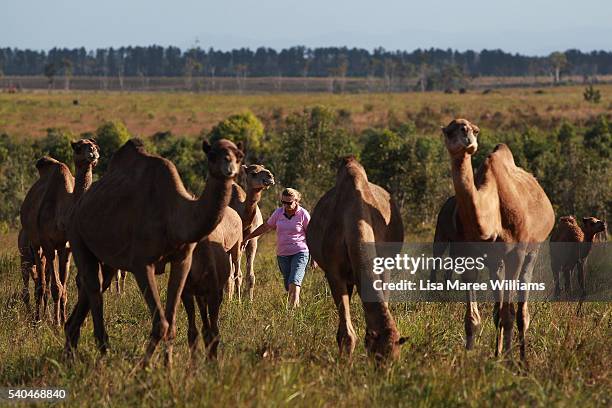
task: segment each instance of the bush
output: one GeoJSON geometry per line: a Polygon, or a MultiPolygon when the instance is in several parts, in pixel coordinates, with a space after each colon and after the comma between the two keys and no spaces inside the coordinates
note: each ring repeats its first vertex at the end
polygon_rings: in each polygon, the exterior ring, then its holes
{"type": "Polygon", "coordinates": [[[100,159],[97,166],[97,172],[102,175],[107,169],[111,158],[115,151],[116,151],[132,137],[123,123],[114,121],[107,121],[98,128],[95,132],[95,138],[98,144],[100,151],[100,159]]]}
{"type": "Polygon", "coordinates": [[[239,114],[233,115],[218,123],[206,136],[211,143],[219,139],[225,138],[231,140],[236,143],[243,142],[246,152],[245,162],[256,162],[260,160],[263,153],[263,145],[264,127],[261,121],[251,112],[247,112],[239,114]]]}
{"type": "Polygon", "coordinates": [[[591,83],[585,90],[583,94],[585,101],[592,103],[599,103],[601,99],[601,93],[600,91],[595,89],[591,83]]]}
{"type": "Polygon", "coordinates": [[[72,169],[70,170],[74,172],[73,151],[70,143],[74,140],[74,136],[70,133],[56,128],[48,128],[46,137],[36,144],[36,146],[41,153],[40,156],[46,155],[66,164],[72,169]]]}

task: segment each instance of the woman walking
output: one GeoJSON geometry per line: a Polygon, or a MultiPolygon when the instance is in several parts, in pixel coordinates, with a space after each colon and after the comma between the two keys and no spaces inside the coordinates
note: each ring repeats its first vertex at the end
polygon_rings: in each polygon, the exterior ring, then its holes
{"type": "Polygon", "coordinates": [[[243,250],[249,240],[276,229],[276,251],[278,264],[284,279],[285,288],[288,292],[289,304],[292,308],[299,306],[299,299],[301,286],[309,259],[309,252],[306,243],[306,232],[310,218],[308,211],[299,205],[301,195],[297,190],[290,188],[285,188],[281,195],[281,207],[276,209],[267,221],[245,237],[242,244],[243,250]]]}

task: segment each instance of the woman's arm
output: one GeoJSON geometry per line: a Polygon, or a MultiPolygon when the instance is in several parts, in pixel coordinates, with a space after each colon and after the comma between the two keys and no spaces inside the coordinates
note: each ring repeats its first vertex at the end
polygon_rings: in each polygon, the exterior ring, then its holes
{"type": "Polygon", "coordinates": [[[241,249],[244,249],[246,245],[249,240],[257,237],[274,229],[275,228],[266,223],[263,223],[257,228],[246,236],[243,240],[241,247],[241,249]]]}

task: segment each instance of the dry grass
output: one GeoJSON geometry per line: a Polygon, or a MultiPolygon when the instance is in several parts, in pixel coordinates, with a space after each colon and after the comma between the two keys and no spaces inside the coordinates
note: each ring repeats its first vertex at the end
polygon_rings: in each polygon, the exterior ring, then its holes
{"type": "Polygon", "coordinates": [[[196,136],[203,130],[207,130],[229,115],[249,109],[266,121],[317,104],[324,104],[351,114],[356,131],[372,126],[387,124],[392,117],[400,120],[413,119],[424,132],[457,116],[463,116],[492,127],[513,127],[528,123],[537,126],[555,125],[562,117],[574,122],[582,122],[600,114],[610,114],[612,84],[597,87],[602,91],[602,103],[590,104],[583,100],[583,86],[546,88],[539,93],[533,88],[517,88],[496,90],[490,93],[473,92],[466,94],[418,93],[370,94],[334,94],[324,93],[235,95],[180,93],[57,92],[28,92],[17,94],[0,94],[0,131],[19,137],[41,137],[49,127],[60,127],[78,133],[93,130],[106,120],[115,119],[123,121],[134,135],[149,136],[158,131],[171,130],[175,135],[196,136]],[[80,102],[73,106],[75,98],[80,102]]]}

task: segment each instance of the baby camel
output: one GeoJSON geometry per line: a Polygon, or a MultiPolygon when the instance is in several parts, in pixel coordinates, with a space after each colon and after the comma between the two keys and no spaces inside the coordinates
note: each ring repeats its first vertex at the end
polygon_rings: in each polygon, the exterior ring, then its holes
{"type": "Polygon", "coordinates": [[[564,281],[565,291],[569,294],[571,291],[571,275],[573,270],[577,267],[577,278],[581,293],[580,296],[580,304],[586,296],[585,282],[586,274],[586,264],[587,258],[591,251],[593,242],[597,240],[597,236],[601,234],[605,236],[607,227],[607,223],[594,217],[586,217],[582,219],[583,223],[583,229],[579,226],[574,216],[561,216],[556,229],[552,235],[550,241],[551,265],[553,276],[555,280],[555,297],[559,297],[561,290],[560,283],[562,273],[564,276],[564,281]]]}
{"type": "Polygon", "coordinates": [[[193,252],[191,268],[181,296],[188,318],[188,341],[193,359],[197,355],[198,347],[198,332],[195,319],[194,297],[197,302],[203,326],[202,331],[207,352],[209,358],[216,358],[218,345],[220,341],[219,329],[218,325],[220,308],[223,298],[224,287],[232,272],[233,266],[233,260],[239,259],[240,247],[242,240],[242,220],[234,209],[227,207],[220,222],[210,235],[199,242],[193,252]]]}

